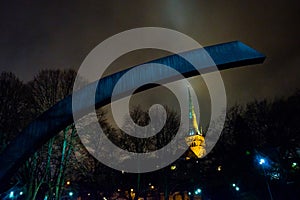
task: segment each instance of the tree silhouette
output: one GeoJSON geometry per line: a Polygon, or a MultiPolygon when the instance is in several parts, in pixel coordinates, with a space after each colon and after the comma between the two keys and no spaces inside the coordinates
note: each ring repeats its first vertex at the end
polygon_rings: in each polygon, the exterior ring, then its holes
{"type": "Polygon", "coordinates": [[[18,133],[21,129],[25,127],[28,122],[32,119],[32,115],[29,108],[32,106],[31,101],[28,94],[28,87],[19,80],[14,74],[6,72],[2,72],[0,76],[0,104],[2,105],[0,108],[0,154],[7,145],[18,133]]]}
{"type": "MultiPolygon", "coordinates": [[[[50,198],[61,199],[63,193],[66,188],[66,179],[72,172],[73,167],[77,164],[76,156],[74,156],[75,150],[79,152],[84,150],[83,146],[78,142],[76,132],[74,125],[70,125],[61,131],[58,135],[51,139],[30,157],[20,169],[15,178],[25,186],[25,195],[27,199],[44,198],[45,194],[50,198]]],[[[30,108],[26,108],[35,116],[40,114],[71,93],[73,88],[73,83],[76,76],[76,72],[69,70],[62,71],[58,70],[43,70],[30,82],[27,85],[30,97],[32,103],[30,108]]]]}
{"type": "MultiPolygon", "coordinates": [[[[55,137],[51,139],[30,157],[19,170],[13,179],[14,183],[18,183],[16,187],[21,187],[27,199],[42,199],[46,194],[49,198],[60,199],[71,190],[82,196],[87,195],[87,191],[92,191],[99,196],[116,192],[117,188],[137,188],[137,196],[146,196],[150,194],[158,198],[160,192],[164,192],[166,199],[169,194],[178,191],[193,191],[197,186],[204,190],[201,197],[215,199],[250,199],[268,199],[268,192],[266,186],[266,181],[268,182],[275,199],[297,199],[300,176],[300,129],[299,125],[300,117],[300,91],[291,96],[271,101],[256,101],[249,103],[244,107],[237,105],[228,110],[225,124],[218,142],[211,152],[205,158],[185,160],[185,155],[171,164],[177,167],[171,170],[170,166],[155,172],[136,175],[117,171],[105,166],[90,155],[81,142],[73,125],[68,126],[55,137]],[[269,164],[263,167],[257,162],[260,156],[267,160],[269,164]],[[231,183],[237,183],[241,189],[237,194],[231,183]],[[155,189],[150,189],[149,183],[155,185],[155,189]]],[[[27,123],[60,100],[72,92],[73,82],[76,75],[75,71],[43,70],[30,82],[24,85],[14,74],[5,72],[0,75],[0,101],[2,106],[0,112],[0,153],[27,123]]],[[[166,108],[167,120],[162,130],[145,130],[159,132],[154,136],[144,139],[129,136],[123,131],[114,129],[105,117],[106,113],[101,109],[97,111],[98,121],[108,138],[124,150],[140,153],[154,151],[166,145],[174,137],[178,130],[180,121],[179,114],[169,108],[166,108]]],[[[135,123],[141,126],[147,125],[150,119],[148,113],[138,106],[131,110],[130,116],[135,123]]],[[[105,156],[117,156],[112,152],[105,152],[101,141],[93,140],[91,148],[105,156]]],[[[82,119],[88,122],[81,127],[91,133],[90,137],[94,139],[93,125],[89,124],[89,114],[82,119]]],[[[135,131],[128,121],[129,116],[126,117],[123,129],[127,131],[135,131]]],[[[160,119],[163,114],[157,111],[153,117],[160,119]]],[[[126,161],[126,157],[120,156],[121,160],[126,161]]]]}

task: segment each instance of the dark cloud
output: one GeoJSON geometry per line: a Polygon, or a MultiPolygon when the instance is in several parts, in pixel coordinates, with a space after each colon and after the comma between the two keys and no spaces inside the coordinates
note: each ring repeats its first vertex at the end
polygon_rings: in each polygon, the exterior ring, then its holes
{"type": "MultiPolygon", "coordinates": [[[[12,2],[8,1],[1,3],[0,12],[0,71],[11,71],[17,74],[23,81],[28,81],[40,70],[46,68],[72,68],[77,69],[90,50],[106,38],[124,30],[145,26],[155,26],[175,29],[192,37],[204,46],[234,40],[240,40],[265,54],[267,58],[264,64],[251,67],[245,67],[222,72],[230,104],[244,102],[255,99],[259,99],[291,94],[300,86],[299,73],[299,19],[300,7],[298,1],[190,1],[161,0],[157,1],[70,1],[66,2],[56,1],[41,2],[37,1],[12,2]]],[[[124,59],[124,65],[131,66],[162,54],[151,54],[151,55],[131,57],[124,59]]],[[[201,89],[201,84],[194,79],[193,84],[201,89]]]]}

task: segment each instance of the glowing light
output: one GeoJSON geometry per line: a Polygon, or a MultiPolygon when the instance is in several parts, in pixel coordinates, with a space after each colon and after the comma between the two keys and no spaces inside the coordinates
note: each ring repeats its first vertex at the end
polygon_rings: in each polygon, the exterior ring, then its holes
{"type": "Polygon", "coordinates": [[[176,169],[176,165],[172,165],[171,168],[171,170],[175,170],[176,169]]]}
{"type": "Polygon", "coordinates": [[[153,185],[149,188],[154,189],[154,186],[153,185]]]}
{"type": "Polygon", "coordinates": [[[294,163],[293,161],[292,166],[294,169],[297,165],[297,163],[295,162],[294,163]]]}
{"type": "Polygon", "coordinates": [[[73,196],[73,192],[69,192],[69,196],[73,196]]]}
{"type": "Polygon", "coordinates": [[[22,190],[19,194],[19,195],[23,195],[23,191],[22,190]]]}
{"type": "Polygon", "coordinates": [[[188,195],[191,195],[191,192],[188,192],[188,195]]]}
{"type": "Polygon", "coordinates": [[[70,181],[67,181],[66,184],[69,185],[70,185],[70,181]]]}
{"type": "Polygon", "coordinates": [[[200,194],[202,191],[199,187],[195,192],[196,195],[200,194]]]}
{"type": "Polygon", "coordinates": [[[218,166],[217,170],[220,171],[222,170],[222,166],[218,166]]]}
{"type": "Polygon", "coordinates": [[[14,196],[14,192],[12,190],[9,195],[9,198],[13,198],[14,196]]]}
{"type": "Polygon", "coordinates": [[[131,189],[129,190],[132,192],[135,190],[131,189]]]}
{"type": "Polygon", "coordinates": [[[259,161],[260,166],[261,165],[265,164],[265,159],[261,158],[259,161]]]}
{"type": "Polygon", "coordinates": [[[241,189],[239,187],[235,187],[236,191],[239,191],[241,189]]]}
{"type": "Polygon", "coordinates": [[[117,189],[118,192],[122,191],[120,190],[122,189],[117,189]]]}
{"type": "Polygon", "coordinates": [[[233,182],[232,187],[236,187],[236,184],[234,183],[233,182]]]}
{"type": "Polygon", "coordinates": [[[277,181],[280,177],[280,173],[276,172],[272,172],[274,173],[271,173],[271,179],[277,179],[277,181]]]}
{"type": "Polygon", "coordinates": [[[88,197],[89,196],[92,194],[88,193],[88,197]]]}

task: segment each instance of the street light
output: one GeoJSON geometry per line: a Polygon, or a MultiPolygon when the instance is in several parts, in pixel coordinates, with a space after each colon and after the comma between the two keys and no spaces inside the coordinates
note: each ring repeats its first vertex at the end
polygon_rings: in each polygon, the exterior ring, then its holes
{"type": "Polygon", "coordinates": [[[199,187],[196,191],[195,189],[195,194],[197,195],[201,193],[202,191],[199,187]]]}
{"type": "Polygon", "coordinates": [[[241,189],[234,183],[233,182],[232,187],[234,187],[236,191],[239,191],[241,189]]]}
{"type": "Polygon", "coordinates": [[[172,165],[170,168],[172,169],[170,170],[175,170],[176,169],[176,165],[172,165]]]}
{"type": "Polygon", "coordinates": [[[69,192],[69,196],[72,197],[73,196],[73,192],[69,192]]]}
{"type": "Polygon", "coordinates": [[[266,173],[265,168],[268,164],[267,159],[263,158],[259,158],[259,165],[261,165],[263,170],[264,175],[267,187],[269,195],[271,200],[273,200],[273,196],[272,195],[271,190],[267,177],[266,173]]]}
{"type": "Polygon", "coordinates": [[[261,158],[259,161],[259,164],[262,165],[266,163],[265,159],[261,158]]]}

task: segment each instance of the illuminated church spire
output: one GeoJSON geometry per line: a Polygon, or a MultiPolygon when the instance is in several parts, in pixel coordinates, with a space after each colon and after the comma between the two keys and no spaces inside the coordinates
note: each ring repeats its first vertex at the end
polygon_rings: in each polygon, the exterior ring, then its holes
{"type": "Polygon", "coordinates": [[[200,158],[204,156],[206,152],[205,147],[205,139],[203,135],[202,128],[201,126],[200,128],[200,132],[199,130],[195,112],[194,107],[191,96],[189,88],[188,87],[189,103],[189,129],[188,136],[186,139],[187,145],[188,143],[190,150],[198,157],[196,158],[200,158]]]}
{"type": "Polygon", "coordinates": [[[198,125],[195,112],[193,103],[192,102],[190,91],[188,88],[189,100],[189,136],[194,135],[202,135],[202,128],[201,126],[200,130],[199,132],[198,125]]]}

